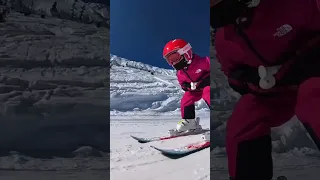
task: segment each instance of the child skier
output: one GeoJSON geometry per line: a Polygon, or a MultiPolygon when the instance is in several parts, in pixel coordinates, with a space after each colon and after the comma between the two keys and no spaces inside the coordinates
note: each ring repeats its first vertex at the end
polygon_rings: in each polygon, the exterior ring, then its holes
{"type": "Polygon", "coordinates": [[[180,39],[175,39],[168,42],[165,46],[163,50],[163,56],[166,60],[173,68],[177,70],[177,78],[179,83],[181,87],[185,92],[182,98],[181,103],[181,114],[182,120],[178,122],[176,129],[170,132],[171,136],[182,132],[193,130],[202,129],[199,123],[200,119],[195,117],[195,103],[203,98],[209,107],[210,105],[210,57],[201,57],[193,53],[192,48],[190,44],[184,40],[180,39]]]}

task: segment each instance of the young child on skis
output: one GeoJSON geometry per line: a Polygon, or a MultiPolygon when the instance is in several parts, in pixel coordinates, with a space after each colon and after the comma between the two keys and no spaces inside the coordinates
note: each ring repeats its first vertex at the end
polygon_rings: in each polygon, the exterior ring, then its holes
{"type": "Polygon", "coordinates": [[[168,42],[164,47],[163,52],[163,56],[166,60],[173,68],[177,70],[177,78],[179,83],[181,87],[185,92],[181,100],[181,114],[182,120],[178,122],[176,129],[168,132],[172,135],[175,135],[186,131],[202,129],[199,124],[200,118],[196,118],[195,113],[195,103],[203,98],[209,107],[210,105],[210,57],[201,57],[193,53],[191,45],[183,39],[175,39],[168,42]]]}
{"type": "Polygon", "coordinates": [[[214,39],[217,58],[221,64],[221,68],[228,78],[230,86],[242,95],[227,122],[226,133],[226,149],[228,157],[229,174],[231,180],[273,180],[273,168],[272,149],[271,128],[279,126],[291,119],[295,115],[300,120],[316,145],[320,150],[320,70],[320,0],[211,0],[210,15],[211,27],[217,30],[214,39]]]}

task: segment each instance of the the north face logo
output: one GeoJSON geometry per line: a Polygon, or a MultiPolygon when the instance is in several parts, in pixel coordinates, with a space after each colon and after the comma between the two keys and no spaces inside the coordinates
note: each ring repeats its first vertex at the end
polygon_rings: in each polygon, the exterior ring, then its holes
{"type": "Polygon", "coordinates": [[[201,72],[202,70],[201,69],[197,69],[195,73],[197,73],[197,74],[201,72]]]}
{"type": "Polygon", "coordinates": [[[272,35],[275,37],[281,37],[287,34],[291,31],[292,31],[293,27],[288,24],[284,24],[286,25],[282,25],[281,27],[277,28],[277,32],[272,35]]]}

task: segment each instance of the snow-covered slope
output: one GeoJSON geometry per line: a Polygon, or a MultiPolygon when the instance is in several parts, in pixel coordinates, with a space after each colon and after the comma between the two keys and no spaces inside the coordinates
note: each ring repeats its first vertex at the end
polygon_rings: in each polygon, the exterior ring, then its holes
{"type": "Polygon", "coordinates": [[[7,18],[6,22],[0,23],[0,40],[1,44],[0,51],[0,146],[1,152],[7,153],[8,150],[33,153],[40,156],[45,154],[49,155],[61,155],[70,153],[83,145],[93,146],[105,151],[109,151],[109,144],[104,140],[108,135],[108,122],[109,114],[105,112],[109,107],[108,96],[109,88],[106,83],[109,75],[109,29],[104,27],[98,28],[93,24],[87,24],[69,20],[52,17],[44,18],[37,16],[26,16],[21,13],[11,11],[7,18]]]}
{"type": "MultiPolygon", "coordinates": [[[[111,144],[110,163],[111,180],[118,180],[130,179],[135,180],[162,180],[166,179],[171,180],[179,179],[188,180],[210,180],[210,154],[209,148],[198,153],[184,158],[173,160],[163,156],[157,151],[150,147],[150,145],[166,148],[178,147],[201,139],[200,135],[179,138],[161,142],[153,142],[146,144],[141,144],[131,138],[130,135],[143,136],[154,136],[167,134],[167,130],[175,127],[177,120],[176,116],[164,115],[150,116],[132,115],[130,116],[111,116],[111,144]]],[[[203,127],[207,128],[210,126],[208,115],[202,115],[200,123],[203,127]]]]}
{"type": "MultiPolygon", "coordinates": [[[[113,55],[111,56],[110,85],[110,98],[111,102],[110,105],[111,115],[145,114],[157,114],[161,113],[172,114],[176,114],[178,119],[179,117],[180,100],[183,94],[183,93],[176,79],[175,72],[171,70],[154,67],[139,62],[131,61],[113,55]]],[[[208,108],[204,102],[205,101],[199,101],[196,105],[196,109],[200,112],[204,112],[208,111],[208,108]]]]}
{"type": "MultiPolygon", "coordinates": [[[[94,24],[84,23],[80,21],[55,16],[43,18],[37,14],[31,14],[16,12],[21,10],[14,7],[8,15],[5,22],[0,21],[0,135],[0,179],[6,180],[13,179],[59,179],[63,180],[72,178],[85,180],[90,179],[105,179],[109,177],[108,169],[109,159],[107,155],[110,149],[108,140],[109,132],[109,104],[108,100],[109,94],[109,88],[106,80],[109,78],[109,27],[98,27],[94,24]]],[[[37,1],[39,6],[46,1],[37,1]]],[[[30,1],[18,1],[14,2],[30,2],[30,1]]]]}

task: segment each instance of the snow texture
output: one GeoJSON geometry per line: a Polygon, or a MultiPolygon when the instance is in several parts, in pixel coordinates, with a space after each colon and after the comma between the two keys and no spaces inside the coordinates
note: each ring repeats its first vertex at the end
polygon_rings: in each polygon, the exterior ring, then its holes
{"type": "MultiPolygon", "coordinates": [[[[53,1],[29,1],[25,0],[19,1],[12,1],[8,0],[6,5],[1,6],[2,9],[10,9],[4,22],[0,22],[0,144],[0,179],[23,179],[27,177],[31,179],[107,179],[108,175],[109,163],[108,154],[110,150],[108,139],[109,133],[109,104],[108,100],[109,86],[108,82],[109,74],[109,28],[105,26],[99,26],[95,24],[68,17],[64,14],[74,1],[66,1],[62,0],[57,3],[61,14],[56,16],[48,14],[44,17],[36,10],[50,8],[53,1]]],[[[103,5],[87,3],[87,15],[98,21],[104,19],[96,13],[103,15],[103,5]]]]}
{"type": "MultiPolygon", "coordinates": [[[[136,115],[128,116],[111,116],[111,149],[110,158],[111,180],[118,180],[128,179],[141,180],[153,180],[172,179],[199,180],[197,179],[210,180],[210,152],[208,148],[197,153],[180,159],[172,160],[162,155],[157,151],[149,146],[152,145],[165,148],[182,146],[192,142],[201,141],[201,135],[183,137],[166,141],[153,142],[146,144],[140,144],[129,136],[133,135],[141,137],[148,136],[166,135],[167,130],[176,126],[178,116],[166,115],[149,116],[136,115]]],[[[209,119],[209,113],[198,114],[201,118],[200,123],[203,127],[208,128],[210,124],[209,119]]]]}

